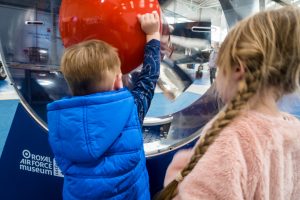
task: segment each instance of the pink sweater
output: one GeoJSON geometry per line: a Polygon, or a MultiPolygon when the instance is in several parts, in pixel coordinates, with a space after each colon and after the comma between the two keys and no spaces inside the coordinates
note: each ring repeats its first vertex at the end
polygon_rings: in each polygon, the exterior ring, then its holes
{"type": "MultiPolygon", "coordinates": [[[[214,143],[209,148],[207,152],[197,164],[194,169],[179,185],[178,190],[178,194],[174,199],[192,200],[196,199],[237,200],[250,200],[254,199],[261,200],[300,200],[300,121],[293,116],[283,113],[284,117],[279,117],[267,116],[254,111],[250,111],[235,119],[231,124],[224,129],[214,143]]],[[[175,155],[172,162],[169,167],[165,179],[165,185],[174,179],[178,173],[188,161],[192,154],[192,150],[184,150],[175,155]]]]}

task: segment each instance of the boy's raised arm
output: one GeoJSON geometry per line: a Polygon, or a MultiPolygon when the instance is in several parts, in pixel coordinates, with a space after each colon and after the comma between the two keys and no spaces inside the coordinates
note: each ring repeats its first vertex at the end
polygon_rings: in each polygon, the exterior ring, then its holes
{"type": "Polygon", "coordinates": [[[144,60],[142,70],[136,82],[132,91],[138,111],[139,119],[142,125],[145,116],[149,108],[154,94],[154,90],[159,76],[160,66],[160,38],[159,25],[160,27],[158,12],[152,12],[154,13],[149,13],[142,15],[138,15],[138,18],[141,24],[141,29],[145,32],[146,36],[147,43],[145,47],[144,60]]]}

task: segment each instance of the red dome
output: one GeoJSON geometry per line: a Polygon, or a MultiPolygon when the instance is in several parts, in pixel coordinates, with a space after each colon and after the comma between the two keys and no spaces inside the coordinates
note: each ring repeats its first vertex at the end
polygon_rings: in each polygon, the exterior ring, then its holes
{"type": "Polygon", "coordinates": [[[60,8],[59,25],[61,35],[64,46],[67,47],[85,40],[93,39],[97,39],[105,41],[118,49],[119,54],[122,64],[121,68],[123,73],[127,73],[139,66],[143,62],[143,57],[145,41],[145,35],[142,31],[139,23],[137,19],[137,14],[142,14],[154,11],[155,10],[160,14],[160,8],[157,0],[75,0],[63,0],[60,8]]]}

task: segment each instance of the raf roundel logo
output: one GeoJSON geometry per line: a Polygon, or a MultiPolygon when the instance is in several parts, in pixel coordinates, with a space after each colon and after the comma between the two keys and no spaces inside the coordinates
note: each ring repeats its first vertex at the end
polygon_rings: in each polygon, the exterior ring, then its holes
{"type": "Polygon", "coordinates": [[[30,159],[31,154],[29,150],[23,150],[22,154],[24,158],[28,159],[29,157],[30,159]]]}

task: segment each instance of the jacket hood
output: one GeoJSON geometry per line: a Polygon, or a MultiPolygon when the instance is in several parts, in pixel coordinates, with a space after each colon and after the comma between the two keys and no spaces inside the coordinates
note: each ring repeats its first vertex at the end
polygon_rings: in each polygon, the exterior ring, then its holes
{"type": "Polygon", "coordinates": [[[90,95],[67,98],[47,104],[48,114],[49,141],[53,151],[57,157],[62,157],[74,162],[88,162],[99,159],[107,149],[111,146],[121,133],[130,117],[133,111],[134,105],[134,100],[130,92],[126,89],[120,89],[122,90],[99,93],[90,95]]]}

